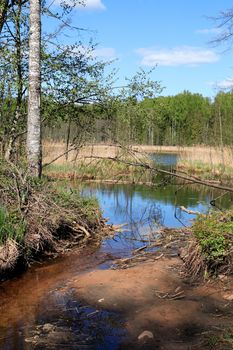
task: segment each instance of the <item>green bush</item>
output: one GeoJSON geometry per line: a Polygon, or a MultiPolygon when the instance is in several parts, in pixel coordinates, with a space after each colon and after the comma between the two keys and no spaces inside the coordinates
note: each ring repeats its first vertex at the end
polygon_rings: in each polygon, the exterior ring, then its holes
{"type": "Polygon", "coordinates": [[[203,253],[208,266],[211,268],[218,266],[224,263],[226,259],[233,244],[233,211],[229,211],[226,213],[212,213],[206,216],[200,215],[196,220],[193,226],[193,231],[196,238],[201,247],[203,253]]]}

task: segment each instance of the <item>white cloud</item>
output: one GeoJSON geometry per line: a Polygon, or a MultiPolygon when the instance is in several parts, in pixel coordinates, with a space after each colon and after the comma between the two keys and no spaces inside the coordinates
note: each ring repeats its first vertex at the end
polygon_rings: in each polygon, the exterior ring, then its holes
{"type": "Polygon", "coordinates": [[[117,54],[115,49],[110,47],[104,47],[100,48],[96,48],[93,52],[93,54],[97,57],[108,59],[110,60],[115,59],[117,58],[117,54]]]}
{"type": "Polygon", "coordinates": [[[97,10],[95,9],[101,10],[105,10],[106,8],[102,1],[103,0],[83,0],[83,3],[86,5],[84,6],[80,4],[77,5],[76,7],[77,7],[84,10],[86,9],[97,10]]]}
{"type": "Polygon", "coordinates": [[[217,27],[213,27],[215,28],[210,28],[200,29],[196,30],[196,33],[201,34],[207,35],[212,34],[219,34],[221,31],[221,29],[217,27]]]}
{"type": "Polygon", "coordinates": [[[233,89],[233,79],[232,77],[228,77],[230,78],[227,78],[221,81],[217,82],[210,82],[209,85],[212,85],[213,88],[218,89],[225,90],[229,90],[233,89]]]}
{"type": "Polygon", "coordinates": [[[219,56],[214,52],[210,50],[197,47],[185,46],[177,47],[169,49],[140,48],[136,51],[142,58],[141,64],[147,66],[154,66],[157,64],[161,66],[178,66],[182,65],[189,66],[195,66],[206,63],[213,63],[219,61],[219,56]]]}

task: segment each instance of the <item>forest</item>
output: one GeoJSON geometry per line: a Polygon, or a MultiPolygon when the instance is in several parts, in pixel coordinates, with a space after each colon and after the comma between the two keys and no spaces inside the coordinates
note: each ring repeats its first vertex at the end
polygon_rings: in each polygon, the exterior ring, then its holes
{"type": "MultiPolygon", "coordinates": [[[[97,45],[92,41],[90,34],[86,32],[84,40],[80,39],[72,45],[58,44],[62,32],[70,32],[72,25],[64,24],[74,7],[64,4],[59,13],[55,14],[42,3],[42,18],[47,19],[52,18],[57,20],[57,27],[54,32],[42,33],[41,76],[41,116],[43,132],[43,139],[65,139],[72,143],[78,140],[93,142],[101,142],[110,141],[122,143],[128,142],[132,144],[167,145],[231,145],[232,125],[232,92],[219,91],[213,99],[205,97],[200,94],[186,91],[173,96],[163,96],[164,89],[163,82],[152,80],[151,75],[152,71],[156,72],[157,67],[147,71],[141,68],[131,77],[126,77],[124,86],[117,86],[117,74],[111,66],[113,62],[100,60],[94,54],[97,45]]],[[[6,22],[2,19],[1,37],[0,92],[0,140],[2,156],[22,152],[26,135],[28,96],[28,78],[29,74],[28,57],[28,33],[29,29],[28,8],[28,2],[18,2],[9,7],[6,22]]],[[[80,28],[72,28],[76,37],[80,36],[80,28]]]]}

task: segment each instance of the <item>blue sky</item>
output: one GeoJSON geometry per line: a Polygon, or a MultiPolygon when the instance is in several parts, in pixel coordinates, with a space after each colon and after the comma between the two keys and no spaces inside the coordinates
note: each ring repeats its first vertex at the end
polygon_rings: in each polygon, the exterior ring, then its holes
{"type": "Polygon", "coordinates": [[[233,49],[226,52],[222,47],[212,47],[208,42],[216,35],[218,30],[208,16],[216,16],[220,11],[232,8],[232,1],[224,0],[197,0],[193,1],[181,0],[85,0],[86,7],[77,7],[73,13],[73,25],[92,30],[90,34],[99,45],[95,54],[103,59],[117,58],[115,65],[119,70],[120,83],[125,76],[131,77],[141,65],[144,69],[149,69],[157,64],[157,67],[153,73],[153,78],[160,81],[165,88],[162,95],[173,95],[185,90],[201,93],[205,96],[213,97],[220,88],[230,87],[233,74],[233,49]]]}

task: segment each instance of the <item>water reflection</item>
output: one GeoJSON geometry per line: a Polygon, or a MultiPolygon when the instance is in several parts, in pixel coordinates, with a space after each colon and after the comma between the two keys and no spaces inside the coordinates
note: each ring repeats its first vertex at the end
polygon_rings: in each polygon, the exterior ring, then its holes
{"type": "Polygon", "coordinates": [[[116,350],[119,345],[119,341],[123,341],[126,335],[125,326],[120,314],[103,310],[99,310],[81,303],[76,299],[75,294],[70,291],[65,294],[63,290],[58,288],[52,291],[42,298],[30,322],[24,322],[22,321],[15,323],[13,327],[7,328],[0,328],[1,340],[0,338],[1,349],[22,350],[43,350],[84,349],[88,349],[92,350],[97,349],[116,350]]]}
{"type": "Polygon", "coordinates": [[[173,168],[176,166],[178,159],[179,155],[176,153],[152,153],[154,154],[150,154],[150,158],[154,160],[156,164],[157,165],[168,168],[173,168]]]}
{"type": "MultiPolygon", "coordinates": [[[[131,185],[98,185],[94,184],[87,187],[83,186],[82,193],[85,196],[96,196],[103,211],[103,215],[109,219],[109,223],[116,224],[127,224],[123,232],[113,239],[105,241],[102,250],[118,253],[122,255],[128,255],[131,250],[140,247],[145,237],[150,239],[150,235],[161,226],[174,227],[179,228],[183,226],[190,226],[196,215],[188,214],[180,209],[181,205],[185,207],[189,210],[206,213],[211,207],[210,203],[212,199],[216,197],[217,193],[215,190],[207,189],[207,191],[204,187],[191,185],[181,186],[174,183],[166,186],[154,187],[131,185]]],[[[228,207],[231,202],[231,196],[221,197],[219,205],[223,207],[228,207]]]]}

